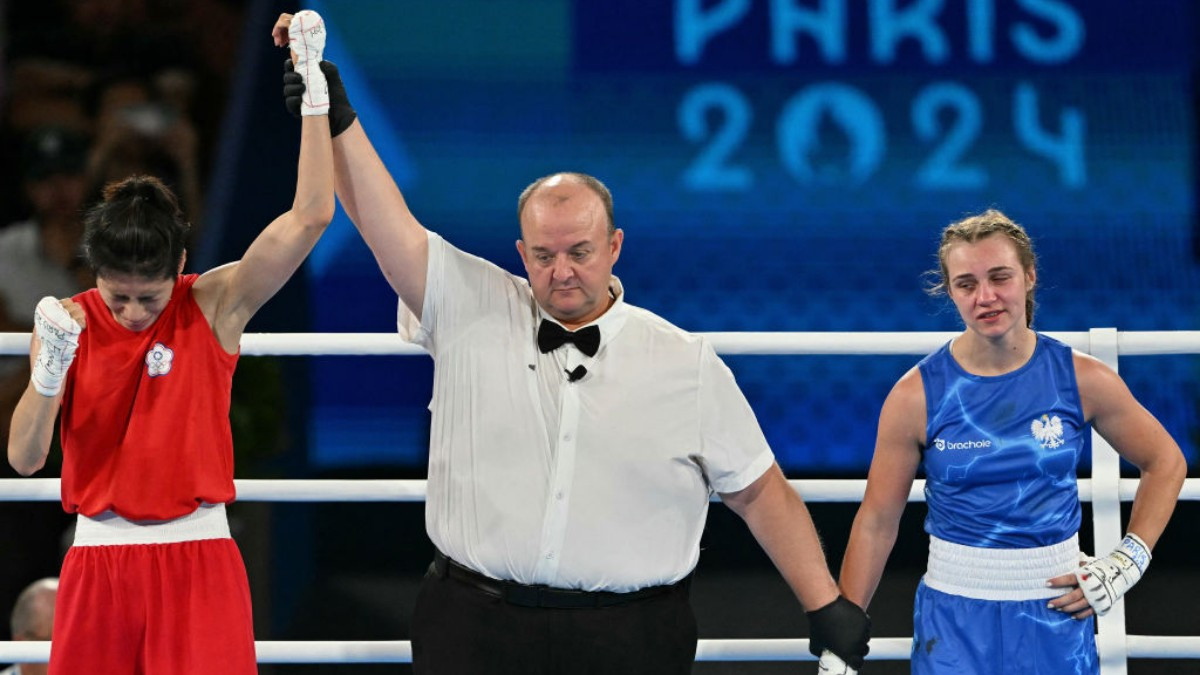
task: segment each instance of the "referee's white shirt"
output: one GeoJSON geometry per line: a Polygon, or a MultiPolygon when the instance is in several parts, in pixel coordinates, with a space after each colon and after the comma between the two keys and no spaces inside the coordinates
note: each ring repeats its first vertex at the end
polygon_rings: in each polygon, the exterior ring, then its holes
{"type": "Polygon", "coordinates": [[[705,340],[680,329],[648,311],[626,304],[620,283],[614,276],[610,290],[617,301],[597,321],[602,343],[595,357],[586,357],[570,344],[543,355],[536,347],[536,331],[543,315],[526,280],[454,247],[430,231],[427,282],[420,321],[400,301],[397,326],[404,339],[424,346],[435,362],[426,520],[430,540],[451,559],[493,578],[564,588],[625,592],[680,580],[695,567],[711,491],[729,493],[745,488],[773,465],[774,458],[750,407],[727,368],[705,340]],[[582,364],[588,371],[582,379],[568,383],[567,372],[582,364]]]}

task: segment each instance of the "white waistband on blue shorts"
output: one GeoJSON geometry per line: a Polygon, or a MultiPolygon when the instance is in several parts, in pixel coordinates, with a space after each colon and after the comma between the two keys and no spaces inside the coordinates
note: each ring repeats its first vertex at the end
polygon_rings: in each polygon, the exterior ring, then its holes
{"type": "Polygon", "coordinates": [[[1080,554],[1077,535],[1073,535],[1070,539],[1050,546],[1014,549],[973,547],[953,543],[930,536],[928,567],[923,581],[927,587],[949,594],[984,600],[1028,600],[1057,597],[1066,589],[1046,587],[1047,579],[1068,573],[1078,567],[1080,554]]]}
{"type": "Polygon", "coordinates": [[[141,544],[160,544],[211,539],[231,538],[224,504],[203,504],[192,513],[167,521],[130,521],[108,510],[93,517],[78,515],[73,546],[95,546],[141,544]]]}

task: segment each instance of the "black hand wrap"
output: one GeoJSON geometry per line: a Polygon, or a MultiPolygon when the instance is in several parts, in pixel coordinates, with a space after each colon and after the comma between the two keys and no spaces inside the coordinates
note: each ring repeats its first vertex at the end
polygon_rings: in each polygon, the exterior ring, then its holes
{"type": "Polygon", "coordinates": [[[824,650],[829,650],[839,657],[848,665],[857,670],[861,669],[865,657],[869,650],[870,624],[869,616],[859,607],[840,594],[835,601],[815,611],[807,612],[810,624],[810,653],[819,657],[824,650]]]}
{"type": "MultiPolygon", "coordinates": [[[[328,61],[321,61],[319,65],[327,80],[330,101],[329,120],[331,137],[335,137],[347,129],[356,118],[356,113],[349,103],[348,96],[335,64],[328,61]]],[[[301,98],[306,88],[300,75],[295,73],[291,58],[285,60],[285,72],[283,78],[284,85],[283,90],[285,106],[296,118],[300,116],[301,98]]]]}

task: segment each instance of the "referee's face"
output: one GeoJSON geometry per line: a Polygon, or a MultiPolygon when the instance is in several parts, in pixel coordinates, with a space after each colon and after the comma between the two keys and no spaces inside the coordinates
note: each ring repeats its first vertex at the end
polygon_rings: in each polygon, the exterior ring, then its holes
{"type": "Polygon", "coordinates": [[[610,233],[605,209],[600,197],[585,185],[569,180],[555,180],[539,188],[530,198],[521,215],[522,239],[517,242],[535,299],[546,312],[572,330],[597,319],[612,304],[609,289],[612,269],[619,256],[623,237],[621,229],[610,233]]]}

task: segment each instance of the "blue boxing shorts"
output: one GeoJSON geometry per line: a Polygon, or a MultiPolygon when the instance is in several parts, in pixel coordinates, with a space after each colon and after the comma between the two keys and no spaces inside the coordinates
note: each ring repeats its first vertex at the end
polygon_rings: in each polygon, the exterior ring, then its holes
{"type": "MultiPolygon", "coordinates": [[[[1069,558],[1056,550],[1051,557],[1063,559],[1048,566],[1044,556],[1037,562],[1039,549],[971,549],[933,539],[931,543],[930,568],[917,589],[914,611],[914,638],[910,671],[915,675],[1098,675],[1099,667],[1094,635],[1094,616],[1081,621],[1047,607],[1048,598],[1061,593],[1063,589],[1044,589],[1044,581],[1069,558]],[[1042,586],[1041,590],[996,587],[1000,569],[1009,571],[1023,559],[1033,573],[1028,580],[1042,586]],[[1001,550],[1005,561],[979,559],[993,557],[1001,550]]],[[[1078,551],[1076,541],[1049,548],[1078,551]]]]}

